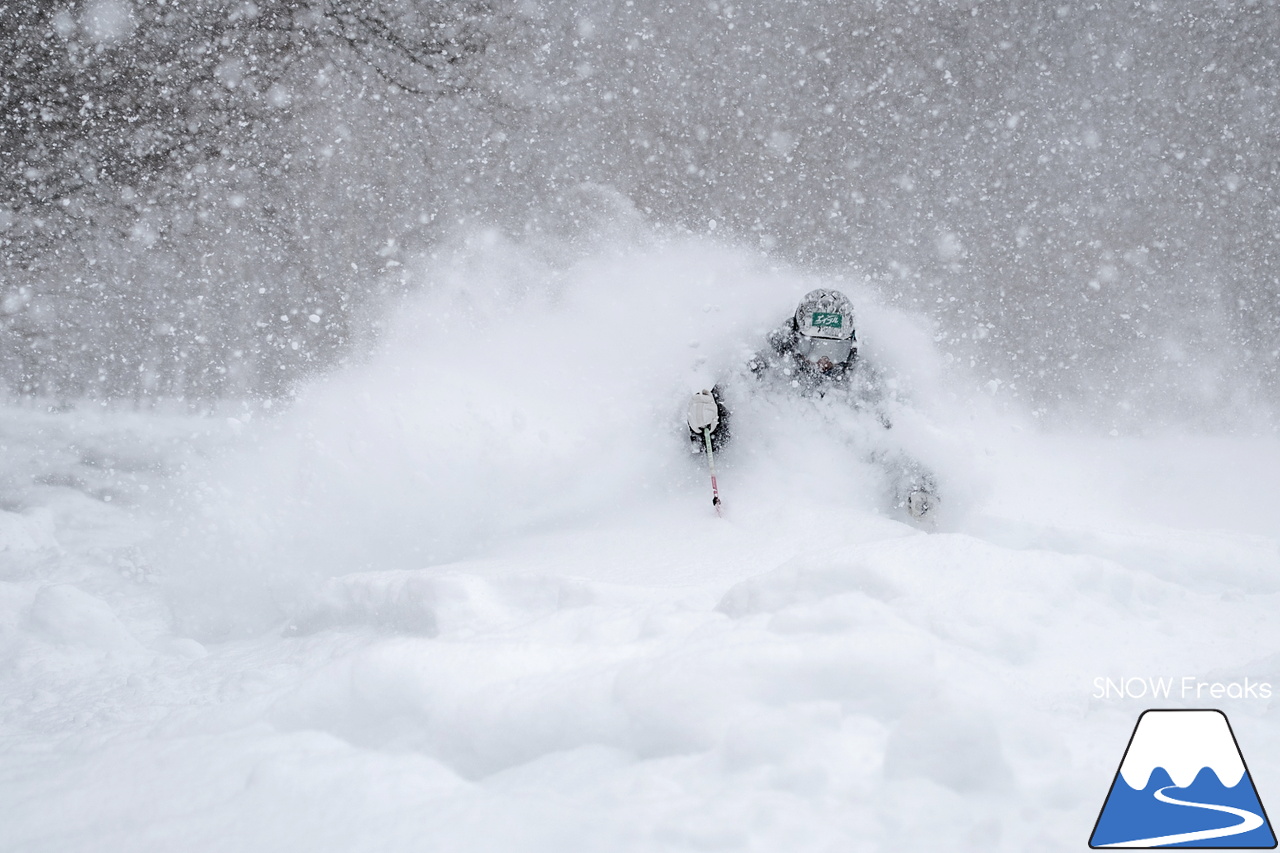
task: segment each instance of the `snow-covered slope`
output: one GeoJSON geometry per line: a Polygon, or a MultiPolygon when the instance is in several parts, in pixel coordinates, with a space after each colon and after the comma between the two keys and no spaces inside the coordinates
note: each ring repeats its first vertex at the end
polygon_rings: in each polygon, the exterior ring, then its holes
{"type": "MultiPolygon", "coordinates": [[[[937,469],[947,485],[947,513],[935,531],[920,531],[884,511],[854,423],[822,408],[751,401],[721,467],[727,518],[712,515],[703,461],[687,454],[679,419],[687,390],[728,370],[812,281],[725,250],[684,244],[551,264],[491,242],[434,273],[427,295],[401,309],[377,353],[306,390],[286,414],[233,410],[205,418],[161,414],[6,411],[0,544],[0,848],[29,851],[952,850],[1077,850],[1085,843],[1138,713],[1152,700],[1095,699],[1095,677],[1170,676],[1280,682],[1275,611],[1280,583],[1280,500],[1257,484],[1280,480],[1280,442],[1273,436],[1065,434],[997,409],[944,369],[926,330],[843,281],[860,303],[867,353],[891,369],[909,399],[891,432],[937,469]]],[[[1280,781],[1280,738],[1268,700],[1223,700],[1264,801],[1280,781]]]]}

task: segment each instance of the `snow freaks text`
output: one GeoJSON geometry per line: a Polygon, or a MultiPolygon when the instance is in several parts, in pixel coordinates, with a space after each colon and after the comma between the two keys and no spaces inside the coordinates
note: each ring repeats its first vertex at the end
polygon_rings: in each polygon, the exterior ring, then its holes
{"type": "Polygon", "coordinates": [[[1224,682],[1202,680],[1195,676],[1167,677],[1136,676],[1115,678],[1099,676],[1093,679],[1091,698],[1103,700],[1112,699],[1145,699],[1155,698],[1192,700],[1215,699],[1269,699],[1272,695],[1272,685],[1268,682],[1255,681],[1247,677],[1241,680],[1224,682]]]}

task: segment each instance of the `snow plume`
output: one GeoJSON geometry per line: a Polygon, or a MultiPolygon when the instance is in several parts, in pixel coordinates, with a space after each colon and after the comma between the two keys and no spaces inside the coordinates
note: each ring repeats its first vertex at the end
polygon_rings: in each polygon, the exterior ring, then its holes
{"type": "MultiPolygon", "coordinates": [[[[317,579],[368,570],[421,568],[472,555],[523,531],[572,525],[648,505],[703,498],[705,467],[689,455],[682,421],[688,393],[733,375],[805,291],[823,282],[771,264],[760,255],[697,239],[658,236],[625,217],[573,217],[548,216],[548,233],[520,244],[485,230],[458,240],[452,251],[424,258],[406,275],[420,286],[388,315],[381,340],[362,361],[301,391],[292,411],[255,431],[258,447],[201,496],[213,571],[194,565],[175,579],[184,600],[227,629],[224,616],[261,626],[277,620],[317,579]],[[241,583],[227,583],[228,565],[241,566],[241,583]]],[[[794,418],[779,410],[757,407],[742,414],[755,437],[739,442],[723,462],[782,490],[789,487],[778,471],[793,468],[790,486],[802,490],[823,479],[813,468],[842,458],[845,470],[860,464],[857,452],[819,417],[794,418]],[[805,456],[793,458],[787,447],[806,447],[805,456]]],[[[937,381],[927,333],[903,315],[874,307],[857,281],[840,281],[860,305],[861,321],[886,330],[865,332],[872,353],[922,382],[937,381]]]]}

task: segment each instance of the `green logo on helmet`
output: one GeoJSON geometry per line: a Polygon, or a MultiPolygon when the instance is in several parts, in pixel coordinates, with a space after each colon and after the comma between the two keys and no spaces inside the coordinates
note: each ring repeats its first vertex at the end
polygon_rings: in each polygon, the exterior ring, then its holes
{"type": "Polygon", "coordinates": [[[841,314],[837,312],[814,312],[811,317],[810,325],[816,328],[822,328],[841,329],[843,325],[843,318],[841,314]]]}

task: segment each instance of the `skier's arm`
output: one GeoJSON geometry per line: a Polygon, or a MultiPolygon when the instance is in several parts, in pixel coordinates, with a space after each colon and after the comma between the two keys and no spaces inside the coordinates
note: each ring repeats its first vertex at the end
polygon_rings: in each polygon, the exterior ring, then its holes
{"type": "Polygon", "coordinates": [[[758,378],[762,377],[773,368],[777,367],[780,360],[792,352],[795,346],[796,328],[794,319],[789,319],[786,323],[771,331],[766,338],[767,347],[755,353],[747,362],[747,366],[751,373],[758,378]]]}

